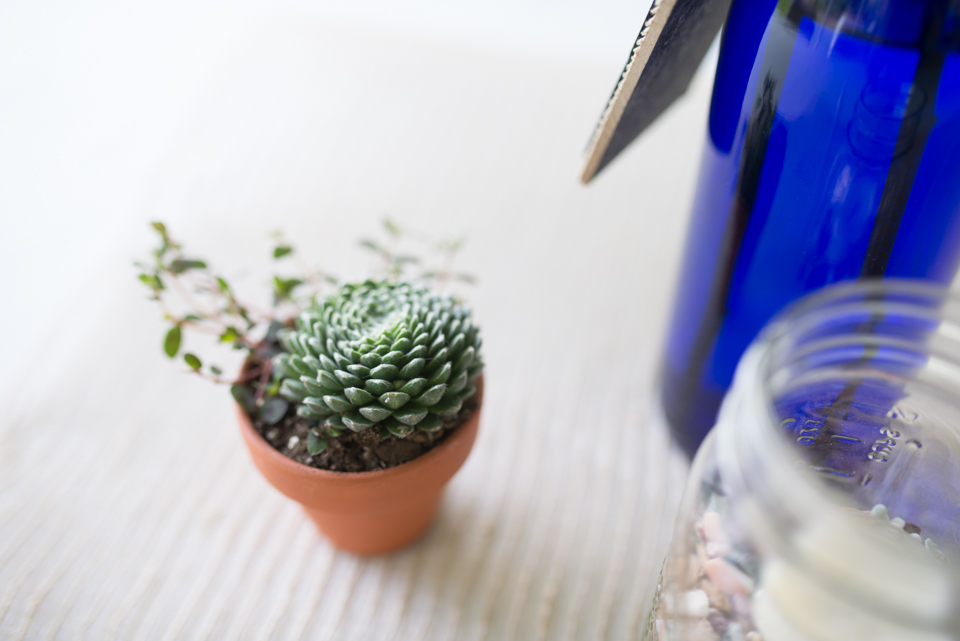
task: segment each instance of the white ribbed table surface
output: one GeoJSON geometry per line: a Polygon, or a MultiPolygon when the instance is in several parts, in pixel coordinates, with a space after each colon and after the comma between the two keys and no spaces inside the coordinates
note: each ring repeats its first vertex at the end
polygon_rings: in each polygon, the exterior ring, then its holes
{"type": "MultiPolygon", "coordinates": [[[[468,295],[484,331],[487,389],[479,438],[470,459],[452,482],[433,530],[410,550],[367,560],[332,550],[297,506],[274,491],[257,473],[242,446],[227,391],[186,375],[160,354],[160,312],[144,299],[128,261],[150,248],[146,229],[133,246],[107,247],[112,267],[83,289],[23,373],[0,426],[0,639],[637,639],[686,471],[663,430],[645,422],[704,128],[711,70],[702,73],[693,92],[589,189],[577,184],[581,151],[613,80],[608,71],[565,61],[514,59],[454,48],[357,39],[325,32],[322,24],[275,24],[244,44],[198,103],[191,121],[160,162],[141,213],[171,221],[174,235],[233,277],[241,290],[263,291],[272,229],[284,228],[310,260],[344,276],[365,277],[367,260],[354,242],[384,216],[440,236],[464,232],[470,237],[460,265],[480,278],[468,295]]],[[[208,354],[198,336],[186,345],[208,354]]]]}

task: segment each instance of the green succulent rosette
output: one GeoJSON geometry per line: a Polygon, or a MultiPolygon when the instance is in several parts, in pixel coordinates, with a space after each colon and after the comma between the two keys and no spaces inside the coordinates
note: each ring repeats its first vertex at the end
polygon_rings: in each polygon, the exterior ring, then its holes
{"type": "Polygon", "coordinates": [[[274,357],[274,366],[282,378],[280,395],[298,404],[297,415],[320,422],[326,428],[362,431],[380,424],[397,437],[406,437],[416,428],[428,431],[441,430],[445,420],[456,416],[465,400],[476,394],[475,382],[482,370],[480,329],[471,322],[471,311],[448,295],[436,293],[424,286],[407,282],[368,282],[344,285],[334,294],[320,300],[299,315],[295,329],[280,332],[279,339],[285,351],[274,357]]]}

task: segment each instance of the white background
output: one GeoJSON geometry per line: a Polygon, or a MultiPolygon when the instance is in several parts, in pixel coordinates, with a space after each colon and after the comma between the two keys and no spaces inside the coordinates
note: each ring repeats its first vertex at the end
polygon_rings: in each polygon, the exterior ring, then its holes
{"type": "MultiPolygon", "coordinates": [[[[68,319],[60,314],[70,297],[110,253],[128,247],[132,257],[147,243],[143,222],[155,216],[176,221],[178,212],[151,210],[151,186],[174,138],[183,134],[202,101],[204,88],[217,78],[226,60],[254,34],[274,22],[304,19],[319,22],[330,31],[364,37],[409,39],[440,47],[450,45],[514,57],[593,66],[611,89],[651,2],[647,0],[497,0],[481,2],[414,0],[400,3],[386,0],[304,2],[195,0],[157,3],[98,0],[82,2],[42,2],[10,0],[0,4],[0,214],[3,224],[0,240],[0,287],[5,312],[0,317],[0,334],[7,338],[6,363],[0,383],[12,376],[43,334],[68,319]]],[[[579,123],[585,145],[593,122],[579,123]]],[[[600,93],[593,97],[598,115],[607,96],[600,93]]]]}

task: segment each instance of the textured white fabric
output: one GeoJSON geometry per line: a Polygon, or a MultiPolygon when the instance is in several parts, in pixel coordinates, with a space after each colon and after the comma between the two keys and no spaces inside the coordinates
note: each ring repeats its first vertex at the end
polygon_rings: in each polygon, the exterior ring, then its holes
{"type": "MultiPolygon", "coordinates": [[[[273,25],[244,44],[196,106],[194,117],[153,175],[147,213],[173,222],[174,234],[249,291],[264,288],[271,229],[284,228],[310,260],[344,276],[363,276],[368,263],[353,241],[384,215],[439,236],[464,232],[470,237],[460,265],[481,281],[467,293],[484,329],[487,391],[478,443],[450,486],[438,520],[420,544],[388,558],[362,559],[332,550],[296,505],[277,494],[256,472],[241,444],[226,391],[190,377],[160,355],[161,321],[134,281],[128,259],[150,246],[146,230],[133,246],[105,248],[116,260],[78,294],[19,379],[0,422],[0,639],[636,639],[647,607],[686,470],[662,429],[648,424],[650,391],[690,201],[709,93],[709,69],[702,71],[693,92],[588,189],[577,184],[581,151],[613,77],[566,61],[500,58],[479,52],[341,37],[313,24],[273,25]]],[[[187,339],[190,349],[212,357],[199,337],[187,339]]]]}

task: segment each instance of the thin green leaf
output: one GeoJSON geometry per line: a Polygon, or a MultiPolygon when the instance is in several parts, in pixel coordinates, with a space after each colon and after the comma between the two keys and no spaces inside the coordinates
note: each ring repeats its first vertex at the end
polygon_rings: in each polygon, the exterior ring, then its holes
{"type": "Polygon", "coordinates": [[[279,422],[285,415],[289,407],[289,403],[285,400],[281,398],[274,397],[266,401],[261,407],[259,411],[260,416],[268,425],[273,425],[279,422]]]}
{"type": "Polygon", "coordinates": [[[281,245],[274,248],[273,253],[274,259],[279,259],[293,252],[293,248],[289,246],[281,245]]]}
{"type": "Polygon", "coordinates": [[[164,351],[168,357],[173,358],[176,356],[179,350],[182,336],[181,328],[175,324],[167,333],[165,337],[163,347],[164,351]]]}
{"type": "Polygon", "coordinates": [[[239,405],[248,413],[252,413],[254,406],[254,394],[249,388],[243,385],[236,384],[231,386],[230,390],[231,394],[239,405]]]}
{"type": "Polygon", "coordinates": [[[202,366],[202,362],[198,357],[191,353],[185,353],[183,357],[187,365],[193,370],[198,371],[202,366]]]}
{"type": "Polygon", "coordinates": [[[384,227],[389,234],[393,236],[398,236],[402,234],[402,230],[394,223],[388,218],[384,218],[383,223],[384,227]]]}
{"type": "Polygon", "coordinates": [[[210,365],[209,368],[211,372],[212,373],[217,376],[219,376],[223,374],[222,369],[214,365],[210,365]]]}
{"type": "Polygon", "coordinates": [[[139,280],[155,291],[159,291],[164,289],[163,283],[159,276],[154,274],[139,274],[138,276],[139,280]]]}
{"type": "Polygon", "coordinates": [[[285,279],[275,276],[274,279],[274,295],[276,300],[285,300],[289,298],[295,288],[304,283],[303,280],[296,278],[285,279]]]}
{"type": "Polygon", "coordinates": [[[170,262],[169,269],[173,274],[179,274],[192,269],[205,269],[207,266],[204,261],[192,259],[176,259],[170,262]]]}
{"type": "Polygon", "coordinates": [[[359,241],[360,246],[370,250],[378,253],[382,251],[379,245],[373,241],[367,239],[363,239],[359,241]]]}
{"type": "Polygon", "coordinates": [[[238,329],[232,326],[228,326],[219,338],[221,342],[229,342],[233,343],[242,342],[242,335],[238,329]]]}

